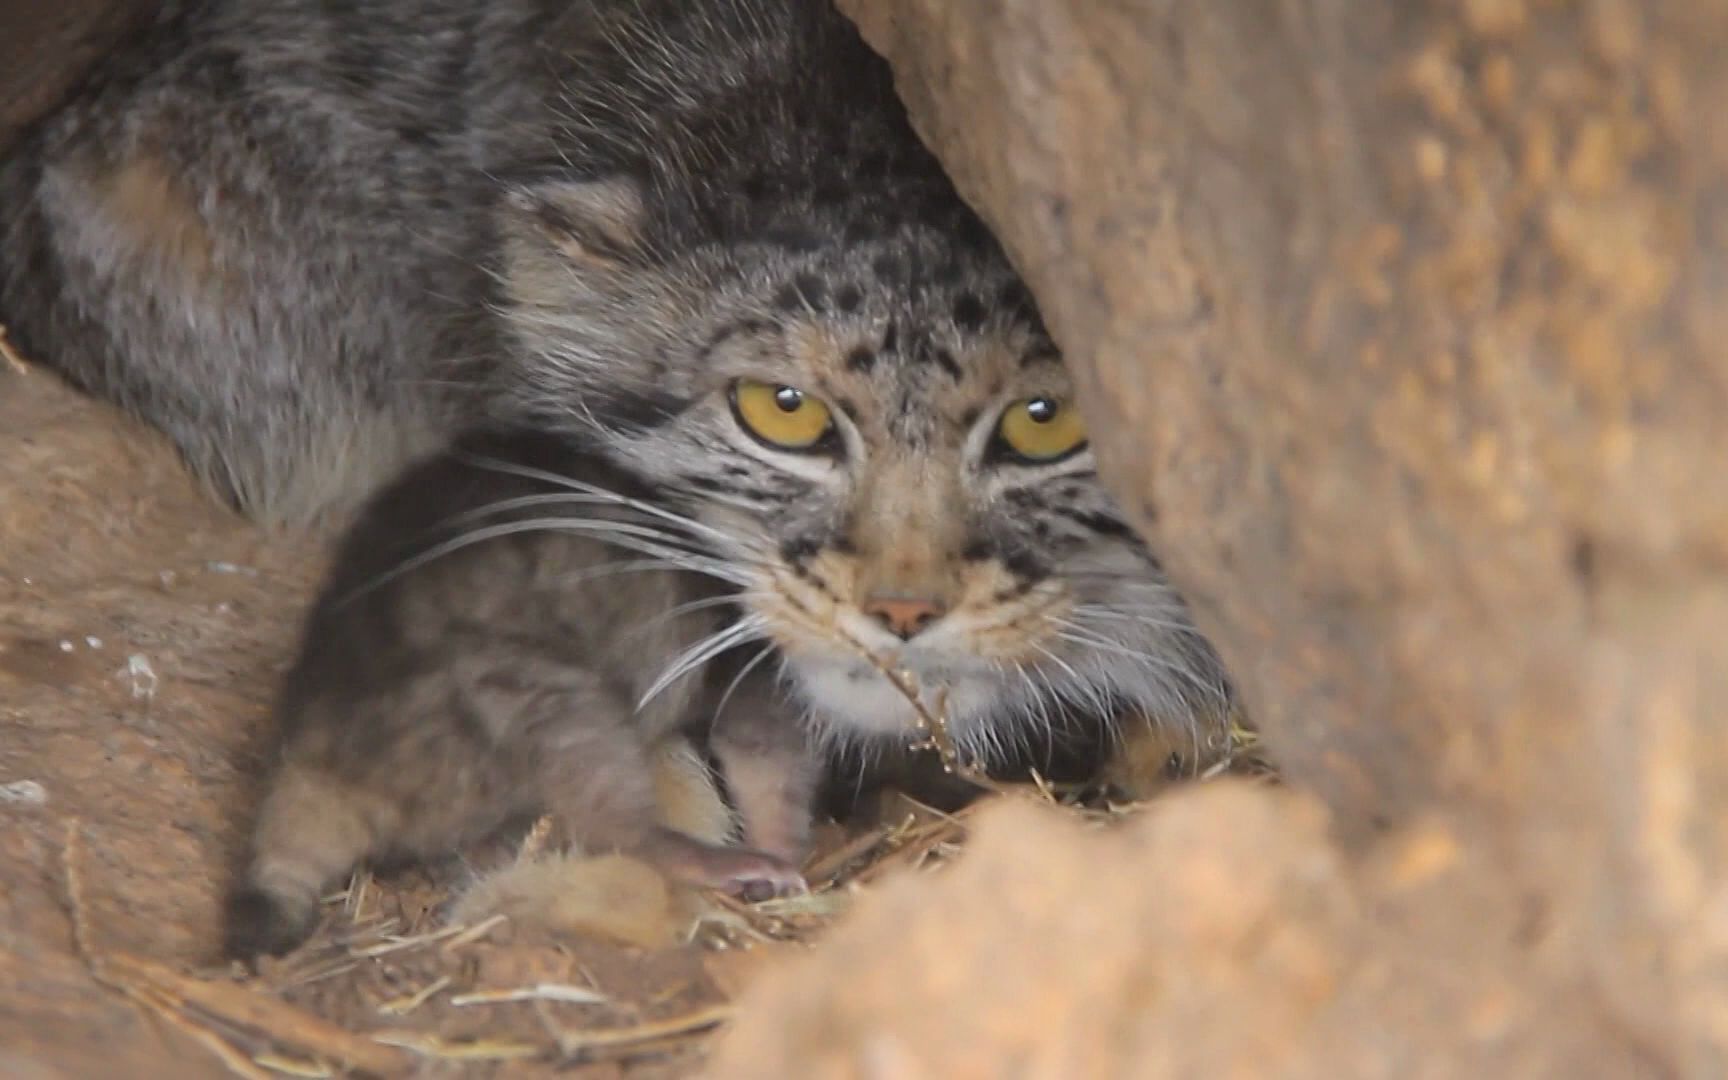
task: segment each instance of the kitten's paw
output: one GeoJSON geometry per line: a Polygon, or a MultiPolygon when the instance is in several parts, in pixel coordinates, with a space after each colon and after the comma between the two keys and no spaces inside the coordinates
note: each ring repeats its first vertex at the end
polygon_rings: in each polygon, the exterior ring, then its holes
{"type": "Polygon", "coordinates": [[[224,954],[231,959],[253,962],[262,955],[281,956],[291,951],[309,938],[318,925],[317,905],[291,904],[256,887],[245,887],[233,894],[228,901],[224,939],[224,954]]]}
{"type": "Polygon", "coordinates": [[[780,858],[755,850],[711,845],[665,830],[649,848],[648,857],[666,873],[689,884],[715,889],[753,902],[808,892],[808,886],[797,867],[780,858]]]}
{"type": "Polygon", "coordinates": [[[762,861],[758,864],[743,866],[714,887],[752,903],[778,898],[806,894],[809,890],[808,884],[797,868],[774,857],[741,850],[740,855],[752,856],[762,861]]]}

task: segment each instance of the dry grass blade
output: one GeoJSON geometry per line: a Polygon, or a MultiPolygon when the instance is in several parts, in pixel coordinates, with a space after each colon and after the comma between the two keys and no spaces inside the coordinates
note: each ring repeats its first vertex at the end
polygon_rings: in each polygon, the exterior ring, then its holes
{"type": "Polygon", "coordinates": [[[575,1030],[553,1027],[560,1051],[567,1057],[584,1056],[599,1051],[621,1049],[640,1049],[646,1046],[678,1041],[705,1032],[729,1020],[733,1011],[730,1005],[712,1005],[680,1016],[623,1027],[589,1030],[575,1030]]]}
{"type": "Polygon", "coordinates": [[[350,950],[350,956],[361,958],[373,958],[446,940],[471,932],[475,928],[467,926],[451,926],[424,934],[407,937],[390,937],[380,944],[350,950]]]}
{"type": "Polygon", "coordinates": [[[554,820],[549,814],[537,819],[524,836],[516,854],[516,859],[519,863],[529,861],[538,857],[547,847],[554,825],[554,820]]]}
{"type": "Polygon", "coordinates": [[[457,932],[442,946],[441,953],[448,954],[483,937],[493,929],[507,921],[509,916],[502,914],[495,914],[471,926],[457,928],[457,932]]]}
{"type": "Polygon", "coordinates": [[[931,855],[944,846],[957,846],[964,839],[966,828],[963,822],[949,818],[922,825],[907,831],[889,851],[862,868],[849,880],[848,884],[865,885],[894,869],[908,867],[915,869],[924,865],[931,855]]]}
{"type": "Polygon", "coordinates": [[[703,931],[710,928],[732,933],[759,944],[780,944],[780,939],[758,929],[750,919],[738,911],[716,906],[701,912],[693,921],[685,937],[686,943],[693,942],[703,935],[703,931]]]}
{"type": "Polygon", "coordinates": [[[830,918],[843,913],[850,906],[851,898],[843,892],[810,892],[789,896],[771,898],[751,905],[758,913],[775,918],[809,917],[830,918]]]}
{"type": "Polygon", "coordinates": [[[377,1006],[379,1013],[398,1016],[406,1015],[418,1009],[439,992],[451,985],[453,978],[444,974],[412,994],[390,1000],[377,1006]]]}
{"type": "Polygon", "coordinates": [[[206,1049],[236,1075],[252,1080],[268,1080],[268,1074],[215,1032],[201,1026],[181,1014],[167,997],[154,989],[118,974],[112,964],[113,957],[99,949],[89,922],[81,875],[82,833],[77,821],[69,819],[65,824],[66,833],[62,850],[63,872],[75,947],[96,981],[126,998],[149,1015],[182,1032],[206,1049]]]}
{"type": "Polygon", "coordinates": [[[202,981],[151,961],[119,953],[108,956],[115,972],[152,987],[181,1009],[190,1006],[213,1017],[267,1038],[274,1043],[326,1056],[351,1067],[379,1074],[390,1074],[406,1065],[400,1055],[382,1049],[369,1040],[280,1000],[237,983],[202,981]]]}
{"type": "Polygon", "coordinates": [[[787,940],[782,920],[761,912],[752,904],[722,893],[713,893],[709,899],[718,911],[705,914],[700,922],[741,930],[761,943],[780,943],[787,940]]]}
{"type": "Polygon", "coordinates": [[[435,1035],[405,1031],[378,1032],[372,1037],[380,1044],[409,1050],[426,1057],[449,1061],[492,1061],[515,1060],[539,1056],[551,1049],[537,1044],[503,1039],[447,1040],[435,1035]]]}
{"type": "Polygon", "coordinates": [[[934,710],[927,706],[913,674],[898,668],[887,659],[843,632],[842,640],[862,658],[884,676],[909,702],[923,737],[922,741],[913,744],[912,749],[935,749],[947,772],[986,790],[996,791],[1002,786],[979,771],[972,763],[963,761],[950,733],[947,712],[947,693],[945,688],[938,692],[934,710]]]}
{"type": "Polygon", "coordinates": [[[370,873],[363,867],[354,871],[344,897],[344,910],[349,922],[357,924],[363,922],[363,914],[369,886],[372,880],[370,873]]]}
{"type": "Polygon", "coordinates": [[[875,828],[852,839],[816,861],[805,871],[805,878],[814,887],[830,882],[841,874],[850,864],[870,856],[894,831],[892,827],[884,825],[875,828]]]}
{"type": "Polygon", "coordinates": [[[497,1004],[530,1001],[547,1001],[571,1004],[598,1005],[611,1003],[607,996],[588,988],[565,984],[542,983],[532,986],[518,988],[477,991],[454,996],[450,1000],[450,1004],[457,1007],[487,1004],[497,1004]]]}
{"type": "Polygon", "coordinates": [[[312,968],[276,982],[272,989],[279,991],[299,988],[344,975],[361,967],[361,960],[343,959],[321,967],[312,968]]]}
{"type": "Polygon", "coordinates": [[[382,1076],[398,1073],[408,1064],[402,1056],[284,1002],[229,981],[212,982],[191,977],[159,963],[122,952],[99,949],[89,920],[81,873],[82,835],[77,821],[67,821],[63,852],[63,869],[75,945],[94,978],[200,1043],[234,1073],[252,1080],[265,1080],[269,1075],[217,1031],[198,1022],[193,1014],[201,1014],[269,1041],[336,1060],[352,1068],[382,1076]]]}
{"type": "Polygon", "coordinates": [[[128,994],[146,1007],[152,1015],[181,1031],[208,1051],[233,1073],[248,1080],[269,1080],[270,1074],[219,1033],[198,1023],[175,1007],[175,1003],[154,993],[133,991],[128,994]]]}
{"type": "Polygon", "coordinates": [[[268,1053],[255,1056],[253,1061],[274,1073],[317,1080],[333,1077],[337,1074],[321,1062],[290,1057],[280,1054],[268,1053]]]}

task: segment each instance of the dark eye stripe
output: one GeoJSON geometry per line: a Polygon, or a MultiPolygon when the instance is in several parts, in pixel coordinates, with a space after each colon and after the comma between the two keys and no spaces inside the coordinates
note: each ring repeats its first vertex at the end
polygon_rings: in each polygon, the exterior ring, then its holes
{"type": "Polygon", "coordinates": [[[1139,540],[1138,534],[1124,521],[1114,516],[1094,510],[1089,510],[1057,504],[1047,507],[1052,511],[1096,534],[1124,540],[1139,540]]]}
{"type": "Polygon", "coordinates": [[[761,503],[780,504],[789,503],[804,493],[800,490],[776,490],[738,481],[734,479],[706,474],[685,474],[677,477],[677,482],[688,489],[711,494],[732,496],[761,503]]]}
{"type": "Polygon", "coordinates": [[[591,402],[590,407],[594,416],[607,428],[642,431],[653,430],[672,421],[692,404],[690,400],[667,394],[620,394],[603,400],[591,402]]]}
{"type": "Polygon", "coordinates": [[[1034,582],[1043,579],[1049,575],[1050,567],[1031,552],[1021,549],[1004,552],[1001,556],[1003,563],[1011,573],[1028,582],[1034,582]]]}

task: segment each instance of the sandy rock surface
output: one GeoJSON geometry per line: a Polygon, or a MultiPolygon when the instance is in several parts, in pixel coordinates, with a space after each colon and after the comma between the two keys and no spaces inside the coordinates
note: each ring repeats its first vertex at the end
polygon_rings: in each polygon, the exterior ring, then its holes
{"type": "Polygon", "coordinates": [[[711,1075],[729,1080],[766,1076],[845,1078],[1300,1077],[1665,1076],[1665,1059],[1615,1023],[1603,1002],[1574,985],[1563,945],[1548,934],[1541,909],[1514,905],[1478,879],[1485,869],[1438,823],[1421,823],[1354,861],[1332,841],[1326,813],[1312,799],[1252,782],[1226,781],[1173,791],[1121,825],[1102,827],[1021,801],[982,814],[963,859],[936,880],[902,879],[865,898],[856,914],[800,963],[772,973],[741,1000],[739,1023],[721,1041],[711,1075]]]}
{"type": "MultiPolygon", "coordinates": [[[[1721,346],[1728,285],[1728,113],[1728,11],[1710,2],[1369,5],[1330,0],[1203,5],[841,0],[893,63],[919,127],[1011,249],[1078,371],[1103,462],[1227,658],[1280,765],[1331,807],[1360,922],[1325,923],[1320,951],[1345,974],[1314,1022],[1290,1028],[1277,1071],[1295,1075],[1391,1075],[1490,1066],[1493,1075],[1580,1074],[1722,1075],[1728,1067],[1728,591],[1727,354],[1721,346]],[[1416,840],[1418,829],[1458,864],[1401,908],[1356,868],[1416,840]],[[1365,948],[1387,975],[1348,967],[1365,948]]],[[[1101,883],[1028,835],[1016,854],[1034,864],[1011,884],[955,877],[947,894],[907,902],[898,925],[857,923],[850,957],[874,969],[932,965],[956,1008],[1010,1016],[1018,934],[985,920],[1006,893],[1048,891],[1046,937],[1078,934],[1101,883]],[[994,941],[965,957],[936,954],[921,921],[994,941]]],[[[827,1051],[876,1076],[881,1033],[935,1030],[891,994],[866,992],[836,945],[794,992],[802,1021],[741,1027],[738,1055],[827,1051]]],[[[1148,890],[1237,852],[1214,897],[1293,841],[1277,816],[1221,823],[1221,855],[1177,844],[1118,855],[1148,890]]],[[[1297,989],[1269,980],[1185,1028],[1174,998],[1147,1001],[1139,1022],[1198,1045],[1290,1010],[1297,989]]],[[[1147,972],[1190,947],[1202,1000],[1209,954],[1125,902],[1094,942],[1145,950],[1147,972]]],[[[1091,968],[1050,976],[1049,1001],[1094,1000],[1091,968]]],[[[1186,1072],[1154,1045],[1136,1075],[1186,1072]]],[[[1119,1025],[1104,1033],[1126,1061],[1146,1045],[1119,1025]]],[[[1271,928],[1312,925],[1299,909],[1270,916],[1271,928]]],[[[1043,1025],[1043,1052],[1069,1037],[1043,1025]]]]}
{"type": "Polygon", "coordinates": [[[81,876],[97,944],[191,965],[213,960],[218,898],[252,809],[245,777],[256,768],[265,712],[278,667],[290,653],[299,607],[311,584],[318,544],[269,539],[213,505],[190,483],[164,441],[73,393],[41,369],[21,374],[0,363],[0,1074],[29,1076],[29,1062],[51,1063],[57,1075],[96,1075],[115,1061],[155,1062],[184,1076],[222,1075],[205,1054],[166,1039],[137,1010],[97,984],[71,946],[64,859],[69,822],[83,830],[81,876]]]}

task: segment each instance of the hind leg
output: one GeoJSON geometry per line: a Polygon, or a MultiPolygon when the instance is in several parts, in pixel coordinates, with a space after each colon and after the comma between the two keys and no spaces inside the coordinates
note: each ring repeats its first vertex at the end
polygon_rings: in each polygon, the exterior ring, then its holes
{"type": "Polygon", "coordinates": [[[797,866],[807,854],[815,790],[821,774],[821,759],[769,676],[752,676],[734,688],[711,732],[711,747],[721,766],[731,798],[743,821],[745,843],[797,866]]]}
{"type": "Polygon", "coordinates": [[[796,869],[782,858],[760,851],[709,843],[663,825],[650,752],[626,719],[616,724],[597,722],[591,711],[578,734],[568,729],[544,741],[535,757],[539,764],[538,781],[545,806],[561,830],[575,845],[588,852],[618,851],[636,855],[679,881],[754,898],[800,891],[804,884],[796,869]]]}

